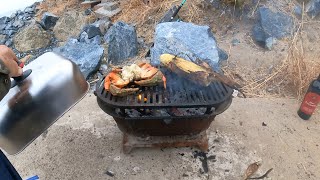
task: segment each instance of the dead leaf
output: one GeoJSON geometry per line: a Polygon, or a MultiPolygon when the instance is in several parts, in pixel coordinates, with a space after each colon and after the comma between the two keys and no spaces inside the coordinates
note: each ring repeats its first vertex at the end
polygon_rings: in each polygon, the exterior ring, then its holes
{"type": "Polygon", "coordinates": [[[261,165],[259,162],[255,162],[255,163],[250,164],[247,169],[244,176],[244,180],[246,180],[254,174],[255,174],[261,165]]]}

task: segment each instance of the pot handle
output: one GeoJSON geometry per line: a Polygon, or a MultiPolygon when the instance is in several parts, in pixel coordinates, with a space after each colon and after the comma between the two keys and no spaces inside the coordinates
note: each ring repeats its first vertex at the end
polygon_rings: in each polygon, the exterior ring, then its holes
{"type": "MultiPolygon", "coordinates": [[[[13,80],[11,83],[11,88],[15,87],[17,84],[21,82],[29,76],[32,72],[32,70],[30,69],[25,71],[24,71],[22,75],[17,77],[13,77],[12,76],[13,80]]],[[[19,67],[23,68],[24,67],[24,63],[20,61],[17,61],[19,67]]]]}

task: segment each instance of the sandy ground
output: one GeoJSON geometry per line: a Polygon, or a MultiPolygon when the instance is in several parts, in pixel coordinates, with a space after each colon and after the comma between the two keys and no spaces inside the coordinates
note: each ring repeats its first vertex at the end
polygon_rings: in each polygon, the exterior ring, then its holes
{"type": "Polygon", "coordinates": [[[124,155],[121,151],[121,143],[122,135],[112,118],[99,109],[94,95],[90,94],[59,120],[44,134],[37,139],[20,154],[8,157],[24,178],[33,175],[39,175],[41,179],[82,179],[153,179],[157,180],[168,179],[222,179],[231,180],[240,179],[248,165],[256,161],[261,161],[262,165],[258,172],[259,176],[273,167],[268,179],[320,179],[320,174],[318,170],[320,166],[319,141],[320,129],[319,125],[320,115],[319,110],[311,121],[304,121],[298,118],[296,111],[299,105],[296,100],[276,99],[235,99],[228,110],[216,118],[208,131],[209,136],[210,150],[208,156],[216,156],[216,158],[208,161],[209,167],[209,173],[203,173],[201,161],[192,155],[197,149],[187,148],[151,149],[136,149],[128,155],[124,155]],[[116,175],[112,177],[105,174],[107,170],[113,171],[116,175]],[[267,125],[262,127],[263,122],[267,125]]]}

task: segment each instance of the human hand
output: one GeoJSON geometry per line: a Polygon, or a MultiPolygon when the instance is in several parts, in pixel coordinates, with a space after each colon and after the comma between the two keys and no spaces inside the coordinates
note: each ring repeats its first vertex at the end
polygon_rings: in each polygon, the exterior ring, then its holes
{"type": "Polygon", "coordinates": [[[4,65],[8,68],[10,73],[9,74],[10,77],[16,77],[22,75],[23,71],[21,67],[19,67],[17,63],[18,59],[14,53],[11,49],[4,45],[0,45],[0,59],[3,61],[4,65]]]}

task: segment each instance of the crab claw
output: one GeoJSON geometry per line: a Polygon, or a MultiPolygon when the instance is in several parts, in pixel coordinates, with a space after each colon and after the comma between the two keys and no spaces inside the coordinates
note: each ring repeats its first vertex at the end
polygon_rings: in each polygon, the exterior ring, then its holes
{"type": "Polygon", "coordinates": [[[124,81],[118,73],[111,71],[113,72],[111,72],[106,76],[105,81],[105,85],[104,83],[105,89],[109,91],[110,89],[110,85],[112,84],[118,87],[118,88],[122,88],[129,84],[129,81],[124,81]]]}
{"type": "Polygon", "coordinates": [[[163,74],[159,69],[154,76],[153,76],[148,79],[141,80],[139,81],[135,81],[135,84],[142,86],[154,86],[158,85],[162,83],[164,83],[164,84],[166,88],[165,77],[164,78],[163,74]]]}
{"type": "Polygon", "coordinates": [[[162,77],[162,79],[164,87],[165,90],[166,88],[166,78],[163,74],[162,77]]]}
{"type": "Polygon", "coordinates": [[[141,69],[141,77],[139,78],[144,79],[149,79],[155,75],[159,70],[156,68],[147,63],[141,63],[143,64],[139,64],[139,66],[141,69]]]}
{"type": "Polygon", "coordinates": [[[138,90],[139,92],[139,88],[119,88],[116,86],[112,84],[110,86],[110,93],[114,96],[118,96],[123,97],[128,95],[135,94],[138,90]]]}

